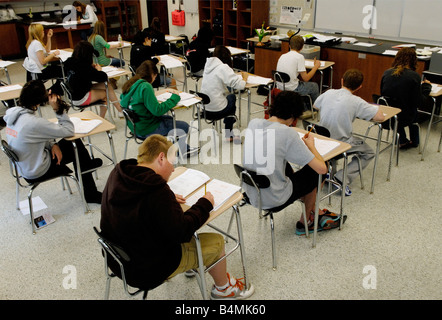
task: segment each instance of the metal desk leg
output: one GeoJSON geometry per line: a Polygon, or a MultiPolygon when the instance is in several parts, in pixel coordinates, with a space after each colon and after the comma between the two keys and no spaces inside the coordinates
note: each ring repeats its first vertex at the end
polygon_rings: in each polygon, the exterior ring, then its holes
{"type": "Polygon", "coordinates": [[[232,208],[235,213],[237,225],[238,236],[238,240],[240,244],[240,248],[241,260],[243,268],[243,272],[245,288],[249,289],[250,285],[247,280],[246,261],[245,256],[246,258],[244,244],[244,239],[242,229],[242,225],[238,205],[234,205],[232,208]]]}
{"type": "Polygon", "coordinates": [[[433,99],[434,103],[433,104],[433,109],[430,118],[426,135],[424,146],[422,150],[422,154],[421,161],[424,161],[424,155],[428,141],[430,135],[431,129],[432,124],[435,111],[436,105],[436,101],[434,97],[433,99]]]}
{"type": "MultiPolygon", "coordinates": [[[[319,214],[319,207],[320,197],[319,193],[321,188],[322,180],[322,174],[319,174],[318,177],[318,182],[316,198],[315,209],[314,227],[313,240],[313,248],[317,247],[316,246],[316,240],[318,224],[319,214]]],[[[308,231],[309,230],[306,230],[306,234],[308,231]]]]}
{"type": "Polygon", "coordinates": [[[319,93],[322,94],[323,82],[323,77],[324,75],[322,70],[319,70],[321,77],[320,75],[320,80],[319,93]]]}
{"type": "Polygon", "coordinates": [[[442,138],[442,131],[441,129],[441,134],[440,138],[437,152],[440,152],[441,148],[442,138]]]}
{"type": "Polygon", "coordinates": [[[107,133],[109,142],[112,155],[112,159],[114,166],[114,168],[117,164],[117,159],[114,146],[113,139],[112,135],[110,131],[105,132],[107,133]]]}
{"type": "Polygon", "coordinates": [[[238,127],[241,128],[241,126],[242,120],[241,122],[242,117],[241,102],[241,90],[238,90],[238,110],[239,114],[238,119],[238,127]]]}
{"type": "Polygon", "coordinates": [[[12,84],[9,73],[7,67],[4,67],[5,72],[6,76],[7,79],[9,84],[12,84]]]}
{"type": "Polygon", "coordinates": [[[393,156],[397,142],[396,136],[397,134],[397,125],[398,127],[397,115],[395,115],[394,118],[395,124],[394,126],[392,140],[391,145],[391,149],[389,163],[387,178],[387,181],[390,181],[391,172],[392,162],[393,156]]]}
{"type": "Polygon", "coordinates": [[[246,127],[247,127],[249,122],[250,122],[251,106],[251,90],[249,89],[247,89],[247,91],[248,101],[247,99],[248,107],[247,120],[246,127]]]}
{"type": "Polygon", "coordinates": [[[378,124],[378,129],[379,127],[378,136],[376,150],[376,156],[375,154],[373,173],[372,178],[372,182],[371,187],[370,194],[373,194],[374,190],[375,177],[376,173],[378,159],[380,151],[381,140],[382,134],[382,126],[379,122],[378,124]]]}
{"type": "Polygon", "coordinates": [[[77,179],[79,184],[80,190],[79,190],[81,194],[80,195],[86,205],[86,208],[84,209],[88,210],[84,213],[89,213],[90,211],[89,207],[85,199],[84,189],[83,185],[82,176],[82,172],[80,167],[80,163],[78,154],[78,150],[76,145],[75,140],[72,141],[74,152],[77,169],[77,179]]]}
{"type": "Polygon", "coordinates": [[[198,261],[198,272],[197,277],[199,284],[202,296],[204,300],[207,300],[208,298],[207,290],[207,286],[205,278],[205,267],[203,261],[201,246],[199,237],[197,232],[194,232],[194,237],[196,245],[198,261]]]}
{"type": "Polygon", "coordinates": [[[341,195],[340,213],[341,217],[340,220],[340,224],[339,229],[341,229],[343,224],[344,206],[345,192],[345,188],[347,181],[346,182],[347,176],[347,171],[348,157],[347,152],[344,152],[343,154],[344,160],[343,177],[341,195]]]}

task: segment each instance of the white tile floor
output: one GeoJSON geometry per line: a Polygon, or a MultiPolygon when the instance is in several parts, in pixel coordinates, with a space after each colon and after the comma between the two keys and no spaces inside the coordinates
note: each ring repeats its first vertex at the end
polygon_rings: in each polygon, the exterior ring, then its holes
{"type": "MultiPolygon", "coordinates": [[[[278,269],[272,270],[269,220],[258,218],[257,211],[250,207],[241,207],[241,214],[245,240],[248,277],[257,289],[251,300],[342,299],[346,300],[411,299],[442,299],[440,270],[442,234],[440,224],[441,154],[436,152],[441,127],[440,123],[432,129],[425,161],[421,161],[417,149],[401,151],[399,167],[392,167],[391,181],[386,181],[388,154],[381,153],[374,194],[369,194],[372,164],[365,171],[365,189],[361,190],[356,182],[352,187],[353,195],[346,198],[345,209],[348,219],[343,229],[319,233],[317,247],[313,249],[311,239],[294,235],[295,225],[300,215],[300,205],[296,203],[275,215],[278,269]]],[[[5,155],[0,153],[0,199],[1,203],[0,218],[0,299],[94,300],[103,298],[105,281],[101,253],[92,228],[99,225],[101,206],[91,205],[92,212],[85,215],[82,211],[77,193],[70,195],[62,190],[59,181],[40,186],[34,194],[41,197],[56,221],[32,236],[28,218],[15,209],[15,187],[5,155]],[[66,284],[76,284],[76,288],[66,288],[66,284]]],[[[148,300],[199,300],[201,296],[196,280],[180,275],[148,293],[148,300]]],[[[238,180],[231,164],[199,164],[188,165],[203,171],[213,177],[237,184],[238,180]]],[[[122,159],[125,141],[123,120],[116,119],[117,129],[113,134],[118,160],[122,159]]],[[[236,276],[241,276],[240,253],[234,253],[228,260],[228,271],[236,276]]],[[[110,299],[131,299],[124,295],[120,280],[114,279],[111,289],[110,299]]],[[[25,77],[19,60],[10,70],[13,82],[24,81],[25,77]]],[[[98,170],[97,187],[102,191],[111,167],[98,170]]],[[[108,147],[106,135],[93,136],[93,142],[104,149],[108,147]]],[[[216,220],[216,226],[226,227],[231,214],[227,213],[216,220]]],[[[191,120],[191,110],[178,110],[177,119],[191,120]]],[[[321,206],[338,211],[338,198],[334,196],[331,208],[325,201],[321,206]]],[[[358,120],[354,129],[364,132],[367,124],[358,120]]],[[[131,140],[128,155],[135,156],[137,146],[131,140]]],[[[43,117],[54,117],[48,106],[43,109],[43,117]]],[[[262,102],[265,98],[254,93],[253,100],[262,102]]],[[[207,275],[207,282],[211,285],[211,278],[207,275]]],[[[21,200],[27,198],[22,191],[21,200]]],[[[262,117],[260,112],[253,117],[262,117]]],[[[427,131],[423,125],[423,135],[427,131]]],[[[242,112],[245,120],[245,107],[242,112]]]]}

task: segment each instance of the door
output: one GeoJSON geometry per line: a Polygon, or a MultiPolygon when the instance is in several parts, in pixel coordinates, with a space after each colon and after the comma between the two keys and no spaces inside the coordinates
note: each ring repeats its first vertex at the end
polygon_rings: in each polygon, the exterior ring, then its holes
{"type": "Polygon", "coordinates": [[[161,27],[161,32],[165,34],[169,34],[168,14],[168,8],[167,1],[163,0],[146,0],[148,13],[149,27],[152,20],[152,18],[157,17],[160,19],[161,27]]]}

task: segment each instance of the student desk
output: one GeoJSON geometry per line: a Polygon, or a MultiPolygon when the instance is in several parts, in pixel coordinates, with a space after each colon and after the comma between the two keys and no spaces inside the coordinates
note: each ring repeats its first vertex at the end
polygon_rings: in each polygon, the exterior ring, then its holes
{"type": "MultiPolygon", "coordinates": [[[[249,60],[249,56],[250,50],[248,49],[239,48],[230,46],[226,46],[227,49],[229,50],[232,57],[235,56],[246,54],[246,69],[247,73],[249,71],[248,64],[249,60]]],[[[210,48],[209,51],[212,55],[215,49],[215,48],[210,48]]]]}
{"type": "Polygon", "coordinates": [[[4,101],[12,99],[16,100],[15,99],[19,98],[22,89],[24,85],[24,83],[21,83],[17,84],[12,84],[4,86],[0,86],[0,101],[4,101]]]}
{"type": "Polygon", "coordinates": [[[0,60],[0,69],[4,69],[7,80],[9,84],[12,84],[8,70],[8,66],[16,63],[12,61],[5,61],[1,59],[0,60]]]}
{"type": "MultiPolygon", "coordinates": [[[[124,60],[124,56],[123,49],[125,48],[129,48],[132,46],[131,42],[126,41],[122,41],[122,46],[117,47],[116,49],[118,50],[120,62],[120,68],[124,69],[126,67],[122,65],[122,61],[124,60]]],[[[109,44],[117,44],[120,42],[116,41],[110,41],[109,44]]]]}
{"type": "Polygon", "coordinates": [[[373,194],[374,192],[374,186],[376,173],[379,154],[384,151],[391,147],[390,157],[389,161],[387,177],[387,181],[390,180],[392,160],[395,147],[398,148],[397,143],[396,134],[397,136],[397,124],[398,126],[397,116],[401,111],[400,109],[388,106],[379,105],[380,110],[383,112],[385,119],[383,122],[385,122],[393,118],[394,118],[394,125],[392,139],[391,141],[382,141],[382,122],[374,122],[373,126],[378,126],[378,135],[376,139],[368,136],[368,132],[371,127],[371,125],[367,130],[365,135],[355,134],[356,135],[364,137],[369,139],[376,140],[376,150],[374,162],[374,166],[372,176],[372,180],[370,193],[373,194]],[[381,150],[381,146],[382,142],[387,143],[386,147],[381,150]]]}
{"type": "MultiPolygon", "coordinates": [[[[246,260],[241,219],[238,204],[244,196],[238,191],[232,196],[220,207],[216,211],[212,211],[208,219],[200,229],[207,225],[227,237],[231,239],[235,242],[235,246],[231,249],[222,257],[212,265],[206,268],[203,264],[202,254],[200,242],[197,230],[194,234],[196,244],[199,264],[198,273],[200,277],[200,286],[202,293],[204,299],[208,299],[207,288],[205,277],[205,273],[211,270],[216,264],[225,259],[237,249],[240,248],[241,259],[243,270],[244,280],[246,289],[250,287],[247,279],[246,264],[246,260]],[[236,219],[238,235],[237,239],[231,234],[211,224],[215,219],[230,208],[232,208],[236,219]]],[[[183,173],[187,168],[178,166],[172,174],[169,181],[183,173]]],[[[182,203],[183,212],[187,210],[190,207],[182,203]]],[[[205,187],[202,186],[196,190],[198,190],[205,187]]]]}
{"type": "MultiPolygon", "coordinates": [[[[174,42],[181,41],[185,40],[185,38],[181,36],[165,35],[165,41],[167,42],[169,49],[169,53],[172,53],[171,47],[171,43],[174,42]]],[[[185,46],[183,45],[182,47],[183,53],[182,55],[185,56],[185,46]]]]}
{"type": "MultiPolygon", "coordinates": [[[[434,103],[433,104],[433,108],[431,113],[426,135],[424,145],[421,152],[422,154],[421,161],[425,160],[424,159],[424,155],[428,141],[432,125],[437,123],[441,121],[441,116],[439,115],[435,115],[436,107],[436,98],[442,96],[442,85],[438,84],[437,85],[438,91],[432,91],[430,95],[433,99],[434,103]],[[435,116],[439,118],[437,121],[433,122],[433,119],[435,116]]],[[[438,152],[440,152],[440,148],[442,139],[442,130],[441,133],[441,137],[440,139],[438,148],[438,152]]],[[[421,113],[429,114],[429,113],[422,111],[418,111],[421,113]]]]}
{"type": "Polygon", "coordinates": [[[158,63],[162,66],[164,67],[164,87],[167,87],[166,80],[167,74],[167,70],[170,69],[181,67],[183,68],[183,76],[184,78],[182,82],[183,84],[183,91],[187,91],[187,77],[186,66],[187,60],[178,56],[176,56],[172,54],[167,54],[169,55],[164,55],[177,60],[182,64],[180,66],[176,65],[172,66],[168,66],[167,63],[165,65],[164,61],[161,61],[161,56],[155,56],[159,61],[158,63]]]}
{"type": "MultiPolygon", "coordinates": [[[[325,61],[321,60],[321,65],[317,70],[320,74],[320,79],[319,90],[321,95],[323,90],[324,84],[323,86],[324,72],[325,70],[329,69],[330,74],[329,78],[330,78],[328,87],[327,85],[326,87],[328,88],[332,88],[333,82],[333,66],[335,63],[331,61],[325,61]]],[[[313,67],[314,60],[312,59],[305,59],[306,65],[305,64],[306,69],[311,70],[313,67]]]]}
{"type": "MultiPolygon", "coordinates": [[[[78,152],[75,141],[76,139],[87,138],[88,140],[88,145],[90,148],[91,155],[93,157],[92,148],[94,148],[109,160],[111,161],[108,165],[114,164],[114,167],[117,163],[117,160],[115,152],[111,130],[115,130],[116,126],[105,119],[99,116],[93,112],[88,110],[79,113],[69,114],[70,117],[77,117],[83,119],[98,119],[103,122],[88,133],[84,134],[74,134],[74,136],[65,138],[65,140],[72,142],[74,150],[77,167],[77,172],[79,184],[84,197],[84,191],[82,179],[82,172],[80,166],[78,152]],[[107,132],[108,140],[110,145],[111,157],[105,153],[100,149],[91,143],[90,137],[103,132],[107,132]]],[[[57,119],[49,119],[49,121],[57,122],[57,119]]],[[[89,170],[84,173],[92,171],[93,170],[89,170]]]]}
{"type": "MultiPolygon", "coordinates": [[[[344,163],[342,187],[341,195],[340,210],[341,217],[343,217],[344,207],[345,192],[342,190],[345,190],[346,182],[347,158],[347,151],[351,148],[350,144],[336,140],[310,132],[309,134],[311,134],[319,139],[326,140],[334,141],[340,144],[335,148],[322,156],[324,161],[328,161],[337,156],[343,154],[344,163]]],[[[317,231],[319,216],[319,202],[327,197],[331,196],[331,193],[321,198],[320,193],[322,182],[322,174],[319,174],[316,200],[315,207],[314,231],[313,236],[313,248],[316,248],[316,243],[317,231]]],[[[303,133],[307,133],[307,131],[303,129],[296,127],[292,127],[295,131],[303,133]]],[[[342,218],[340,222],[341,223],[340,228],[342,227],[342,218]]]]}

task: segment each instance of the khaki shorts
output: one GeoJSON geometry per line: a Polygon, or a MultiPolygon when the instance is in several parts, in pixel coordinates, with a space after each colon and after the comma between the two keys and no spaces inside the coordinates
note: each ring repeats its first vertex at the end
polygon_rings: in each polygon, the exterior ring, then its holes
{"type": "MultiPolygon", "coordinates": [[[[209,266],[218,260],[222,253],[224,249],[224,239],[221,234],[215,233],[201,233],[198,234],[200,241],[201,247],[204,266],[209,266]]],[[[169,279],[179,274],[191,269],[198,269],[198,259],[195,240],[192,236],[192,240],[189,242],[181,244],[182,252],[182,257],[180,263],[178,267],[168,278],[169,279]]]]}

